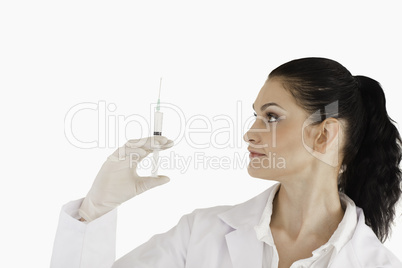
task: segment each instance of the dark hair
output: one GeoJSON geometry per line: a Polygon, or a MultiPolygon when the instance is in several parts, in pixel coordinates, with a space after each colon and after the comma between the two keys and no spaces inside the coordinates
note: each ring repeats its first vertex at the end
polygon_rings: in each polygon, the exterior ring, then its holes
{"type": "Polygon", "coordinates": [[[395,217],[395,207],[401,195],[401,170],[399,166],[401,159],[401,136],[386,111],[384,92],[378,82],[365,76],[353,76],[344,66],[333,60],[322,58],[304,58],[291,61],[280,66],[272,71],[268,78],[280,78],[284,88],[294,96],[297,103],[308,112],[313,114],[317,111],[321,111],[317,124],[329,117],[338,118],[345,122],[345,140],[343,150],[342,171],[339,175],[338,182],[339,191],[343,192],[351,198],[357,206],[363,209],[367,223],[382,243],[390,236],[391,226],[395,217]],[[336,109],[327,109],[336,102],[336,109]]]}

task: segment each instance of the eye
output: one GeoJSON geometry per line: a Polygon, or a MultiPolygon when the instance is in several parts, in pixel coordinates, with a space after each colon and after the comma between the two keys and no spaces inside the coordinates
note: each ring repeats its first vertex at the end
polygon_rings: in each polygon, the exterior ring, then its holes
{"type": "MultiPolygon", "coordinates": [[[[280,117],[277,115],[273,113],[267,113],[266,115],[268,123],[272,123],[277,122],[280,120],[280,117]]],[[[256,118],[257,116],[257,115],[255,112],[253,113],[256,118]]]]}
{"type": "Polygon", "coordinates": [[[271,113],[267,113],[267,118],[269,123],[279,122],[277,121],[279,121],[279,116],[278,116],[275,114],[271,113]]]}

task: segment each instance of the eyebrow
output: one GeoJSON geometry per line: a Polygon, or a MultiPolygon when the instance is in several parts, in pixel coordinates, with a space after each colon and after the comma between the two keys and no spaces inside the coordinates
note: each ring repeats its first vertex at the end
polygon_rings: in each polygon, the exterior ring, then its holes
{"type": "MultiPolygon", "coordinates": [[[[273,102],[269,102],[271,103],[267,103],[261,106],[260,110],[262,111],[266,109],[267,107],[272,106],[276,106],[284,110],[286,110],[278,104],[273,102]]],[[[252,106],[253,108],[253,110],[255,110],[254,106],[254,102],[252,106]]]]}

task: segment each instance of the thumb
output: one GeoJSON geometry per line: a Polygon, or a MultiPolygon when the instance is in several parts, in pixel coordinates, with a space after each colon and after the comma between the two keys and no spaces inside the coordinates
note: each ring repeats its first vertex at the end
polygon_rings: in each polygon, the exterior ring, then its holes
{"type": "Polygon", "coordinates": [[[136,190],[137,194],[139,194],[155,187],[158,186],[162,185],[169,182],[170,181],[169,177],[161,175],[156,176],[158,177],[147,176],[141,177],[136,178],[136,190]]]}

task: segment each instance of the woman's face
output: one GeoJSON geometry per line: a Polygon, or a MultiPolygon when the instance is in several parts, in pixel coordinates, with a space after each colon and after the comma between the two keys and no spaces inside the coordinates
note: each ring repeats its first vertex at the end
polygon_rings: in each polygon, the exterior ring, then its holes
{"type": "Polygon", "coordinates": [[[303,127],[308,117],[308,115],[301,107],[297,105],[295,99],[288,91],[283,88],[280,78],[270,78],[264,85],[260,91],[253,105],[255,111],[256,119],[252,126],[244,136],[244,140],[249,143],[250,158],[250,162],[248,166],[248,172],[253,177],[265,179],[283,180],[290,176],[303,172],[311,166],[312,156],[304,147],[309,145],[306,139],[306,131],[303,127]],[[304,132],[304,143],[302,137],[302,132],[304,132]]]}

